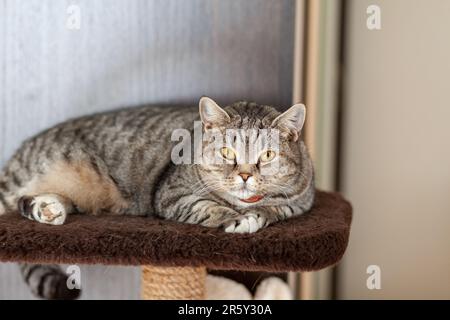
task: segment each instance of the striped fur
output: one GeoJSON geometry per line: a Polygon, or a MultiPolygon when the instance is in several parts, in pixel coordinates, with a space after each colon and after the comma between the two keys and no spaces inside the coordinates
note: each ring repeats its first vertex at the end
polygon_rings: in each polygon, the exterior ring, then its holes
{"type": "Polygon", "coordinates": [[[35,296],[46,299],[65,299],[69,300],[78,298],[80,294],[81,290],[75,288],[70,290],[67,286],[67,281],[68,277],[59,267],[54,265],[26,264],[21,264],[20,267],[23,278],[35,296]]]}
{"type": "MultiPolygon", "coordinates": [[[[20,213],[31,220],[52,224],[64,223],[66,216],[74,212],[93,214],[143,215],[154,214],[163,218],[212,227],[220,227],[229,232],[253,232],[272,223],[303,213],[311,207],[314,196],[313,167],[304,143],[297,139],[304,121],[294,107],[282,115],[272,107],[245,102],[238,102],[222,109],[211,100],[202,98],[200,116],[197,108],[174,108],[142,107],[97,114],[67,121],[25,141],[0,174],[0,214],[19,208],[20,213]],[[194,121],[201,119],[205,129],[215,128],[223,132],[227,129],[257,129],[276,128],[281,130],[280,150],[276,158],[282,170],[278,173],[267,177],[260,174],[262,164],[239,164],[235,163],[190,165],[174,165],[171,161],[171,134],[175,129],[186,128],[192,131],[194,121]],[[250,177],[253,193],[262,195],[260,201],[249,203],[242,201],[237,194],[236,188],[247,184],[238,177],[243,172],[250,177]]],[[[61,288],[65,275],[56,266],[23,266],[22,270],[27,282],[38,296],[48,298],[74,297],[61,288]],[[59,289],[50,288],[50,284],[57,285],[59,289]]],[[[210,140],[202,145],[205,159],[215,156],[206,151],[210,140]]]]}

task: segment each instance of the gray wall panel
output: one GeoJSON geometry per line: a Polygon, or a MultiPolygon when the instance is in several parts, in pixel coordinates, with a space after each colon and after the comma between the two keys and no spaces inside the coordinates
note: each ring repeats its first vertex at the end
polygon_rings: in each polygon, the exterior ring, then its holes
{"type": "MultiPolygon", "coordinates": [[[[22,140],[51,125],[71,117],[121,106],[145,103],[195,103],[201,95],[208,95],[223,103],[243,98],[288,106],[291,100],[294,11],[294,1],[252,0],[157,0],[153,1],[135,0],[90,0],[68,1],[30,0],[24,1],[2,0],[0,7],[0,166],[12,153],[22,140]],[[66,11],[71,3],[80,7],[81,28],[75,31],[65,27],[69,16],[66,11]]],[[[86,281],[85,298],[138,298],[138,268],[117,268],[83,267],[86,281]]],[[[13,265],[0,264],[0,299],[30,297],[24,289],[13,265]]]]}

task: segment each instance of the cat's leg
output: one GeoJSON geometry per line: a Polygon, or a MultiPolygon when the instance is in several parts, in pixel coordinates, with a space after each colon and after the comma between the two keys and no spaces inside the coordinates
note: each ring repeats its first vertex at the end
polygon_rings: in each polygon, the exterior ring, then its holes
{"type": "MultiPolygon", "coordinates": [[[[21,180],[20,184],[13,180],[14,174],[0,175],[0,213],[19,211],[24,217],[43,223],[56,225],[64,223],[68,214],[74,212],[74,206],[80,212],[95,214],[105,213],[110,214],[122,214],[129,204],[124,198],[116,183],[109,174],[105,174],[98,169],[92,159],[88,162],[80,156],[71,161],[65,160],[59,160],[48,163],[43,171],[36,172],[21,180]]],[[[14,173],[20,170],[20,167],[15,171],[9,170],[14,173]]]]}
{"type": "Polygon", "coordinates": [[[239,212],[236,211],[230,208],[208,200],[203,201],[203,208],[191,212],[186,215],[187,219],[179,220],[186,223],[199,224],[207,227],[222,228],[225,226],[226,222],[230,220],[239,216],[239,212]]]}
{"type": "Polygon", "coordinates": [[[179,195],[172,193],[169,197],[167,193],[163,193],[159,191],[157,194],[155,201],[155,207],[157,215],[163,218],[191,224],[197,224],[208,227],[221,227],[229,220],[240,215],[240,213],[227,206],[224,206],[213,200],[195,195],[179,195]]]}
{"type": "Polygon", "coordinates": [[[241,210],[242,215],[227,222],[225,229],[226,232],[235,233],[250,233],[255,232],[272,224],[306,212],[311,207],[312,201],[311,204],[303,204],[293,202],[288,205],[256,207],[252,207],[241,210]]]}
{"type": "Polygon", "coordinates": [[[68,214],[75,212],[75,208],[71,200],[60,195],[54,194],[39,194],[41,195],[29,196],[23,196],[18,201],[18,208],[21,215],[31,220],[46,224],[56,225],[60,225],[64,223],[68,214]]]}

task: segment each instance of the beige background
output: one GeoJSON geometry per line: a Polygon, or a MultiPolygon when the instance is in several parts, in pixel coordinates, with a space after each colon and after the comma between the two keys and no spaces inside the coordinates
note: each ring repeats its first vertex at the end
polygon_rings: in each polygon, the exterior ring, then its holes
{"type": "MultiPolygon", "coordinates": [[[[273,103],[289,107],[292,95],[292,69],[294,33],[294,1],[252,0],[82,0],[67,1],[34,0],[0,0],[0,166],[9,157],[23,139],[47,127],[70,117],[121,106],[145,103],[196,103],[201,95],[208,95],[225,104],[238,99],[250,99],[269,104],[273,103]],[[81,29],[76,32],[65,28],[67,16],[66,10],[69,4],[79,4],[81,11],[81,29]]],[[[84,293],[83,298],[139,298],[139,268],[82,267],[82,278],[84,293]]],[[[0,264],[0,299],[31,298],[20,278],[14,264],[0,264]]]]}
{"type": "Polygon", "coordinates": [[[350,244],[340,271],[339,298],[450,298],[450,63],[450,0],[410,0],[368,1],[354,0],[349,2],[345,75],[346,99],[344,106],[346,111],[344,126],[343,190],[354,206],[354,218],[350,244]],[[381,8],[383,28],[379,31],[369,31],[366,27],[366,7],[371,4],[378,4],[381,8]],[[381,266],[382,289],[369,291],[366,286],[366,267],[372,264],[381,266]]]}
{"type": "MultiPolygon", "coordinates": [[[[28,1],[0,0],[0,165],[4,162],[23,139],[50,125],[69,117],[127,104],[176,102],[193,103],[201,94],[208,94],[223,102],[245,97],[268,103],[290,104],[292,83],[293,1],[251,0],[210,0],[128,1],[124,0],[62,1],[28,1]],[[82,27],[78,32],[65,29],[67,5],[76,2],[82,10],[82,27]]],[[[354,205],[355,215],[349,248],[339,271],[339,298],[450,298],[450,152],[448,147],[450,136],[449,76],[450,72],[450,2],[446,0],[349,0],[345,77],[345,110],[343,142],[343,191],[354,205]],[[382,11],[382,30],[369,32],[366,27],[366,7],[371,4],[379,4],[382,11]],[[382,274],[382,289],[370,291],[366,286],[366,267],[372,264],[380,265],[382,274]]],[[[93,267],[82,266],[84,298],[138,298],[139,268],[93,267]]],[[[20,280],[15,264],[0,264],[0,299],[31,297],[20,280]]]]}

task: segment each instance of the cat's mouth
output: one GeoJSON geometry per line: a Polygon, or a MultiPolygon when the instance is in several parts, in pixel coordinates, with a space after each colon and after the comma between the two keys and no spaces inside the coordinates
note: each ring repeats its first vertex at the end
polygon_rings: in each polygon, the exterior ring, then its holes
{"type": "Polygon", "coordinates": [[[247,203],[254,203],[259,201],[263,199],[264,197],[261,195],[255,195],[248,198],[244,199],[238,199],[241,201],[247,203]]]}

